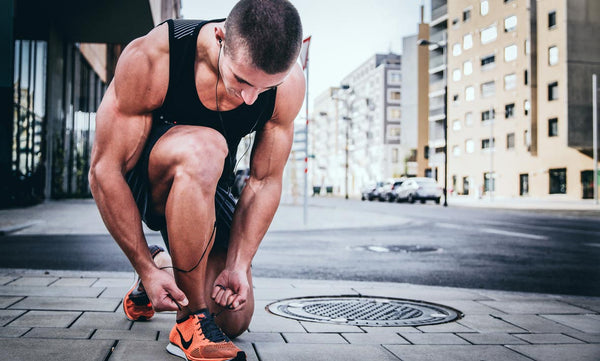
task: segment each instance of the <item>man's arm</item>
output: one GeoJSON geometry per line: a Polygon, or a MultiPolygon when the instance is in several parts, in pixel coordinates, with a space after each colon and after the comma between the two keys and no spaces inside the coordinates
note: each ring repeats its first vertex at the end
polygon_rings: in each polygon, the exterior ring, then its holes
{"type": "Polygon", "coordinates": [[[283,170],[288,159],[293,140],[293,123],[301,107],[305,92],[305,82],[303,73],[300,66],[296,64],[285,82],[278,87],[276,103],[273,116],[265,125],[262,131],[257,134],[251,160],[251,172],[234,214],[225,269],[217,279],[214,284],[227,284],[239,288],[223,290],[219,287],[215,287],[212,294],[213,299],[222,306],[230,305],[237,311],[246,300],[249,287],[248,281],[246,276],[254,256],[271,222],[278,207],[281,195],[283,170]]]}
{"type": "Polygon", "coordinates": [[[109,231],[142,279],[155,309],[160,310],[177,310],[177,305],[169,298],[168,294],[183,302],[185,297],[168,274],[156,267],[149,252],[143,232],[140,215],[130,189],[125,180],[124,175],[135,166],[140,156],[151,128],[152,120],[151,112],[162,104],[168,84],[168,28],[164,25],[129,44],[120,57],[115,73],[115,77],[109,86],[98,110],[96,118],[96,131],[89,175],[90,187],[103,220],[109,231]]]}

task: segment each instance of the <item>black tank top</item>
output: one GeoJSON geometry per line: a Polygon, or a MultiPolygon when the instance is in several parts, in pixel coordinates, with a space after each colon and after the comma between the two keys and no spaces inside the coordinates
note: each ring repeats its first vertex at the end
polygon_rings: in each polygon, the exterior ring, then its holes
{"type": "MultiPolygon", "coordinates": [[[[194,125],[210,127],[220,132],[226,139],[229,151],[229,155],[226,159],[222,176],[219,183],[223,185],[230,185],[234,177],[233,173],[235,165],[237,149],[241,139],[252,132],[261,130],[265,124],[272,116],[274,108],[276,95],[276,88],[261,93],[252,105],[243,104],[236,108],[228,111],[221,111],[222,123],[218,113],[205,107],[200,100],[196,89],[194,68],[197,49],[197,38],[200,30],[206,23],[223,21],[223,19],[206,21],[200,20],[166,20],[169,30],[170,62],[168,90],[163,105],[153,112],[153,127],[166,123],[180,125],[194,125]]],[[[211,85],[214,90],[215,84],[211,85]]]]}

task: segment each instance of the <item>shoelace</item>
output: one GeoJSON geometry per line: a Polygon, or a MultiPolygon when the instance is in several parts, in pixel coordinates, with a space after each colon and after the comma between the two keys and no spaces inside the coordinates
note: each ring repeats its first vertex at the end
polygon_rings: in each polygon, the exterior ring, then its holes
{"type": "Polygon", "coordinates": [[[198,320],[197,324],[200,325],[200,328],[205,338],[211,341],[216,343],[221,342],[228,342],[229,340],[227,337],[220,329],[216,324],[211,316],[207,314],[204,314],[205,317],[201,317],[197,315],[198,320]]]}

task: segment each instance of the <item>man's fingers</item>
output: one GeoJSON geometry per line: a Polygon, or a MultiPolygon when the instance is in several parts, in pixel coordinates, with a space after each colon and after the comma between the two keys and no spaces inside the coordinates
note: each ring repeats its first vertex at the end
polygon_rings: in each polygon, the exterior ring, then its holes
{"type": "Polygon", "coordinates": [[[171,288],[166,290],[172,299],[172,301],[174,301],[178,304],[182,306],[187,306],[189,302],[187,298],[183,292],[177,287],[173,287],[171,288]]]}
{"type": "Polygon", "coordinates": [[[211,297],[214,301],[216,299],[219,293],[219,292],[223,291],[227,290],[226,289],[223,285],[217,284],[213,287],[212,295],[211,293],[211,297]]]}
{"type": "Polygon", "coordinates": [[[227,288],[224,292],[220,292],[220,293],[215,301],[216,301],[216,303],[224,307],[228,305],[227,301],[233,294],[232,290],[228,289],[227,288]]]}

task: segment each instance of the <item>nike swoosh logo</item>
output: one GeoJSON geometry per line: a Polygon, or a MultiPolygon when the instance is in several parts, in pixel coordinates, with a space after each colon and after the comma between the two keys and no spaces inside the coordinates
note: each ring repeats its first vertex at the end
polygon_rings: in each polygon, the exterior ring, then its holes
{"type": "Polygon", "coordinates": [[[193,340],[193,334],[189,341],[186,341],[183,336],[179,329],[177,327],[176,329],[180,337],[181,345],[182,343],[183,348],[187,350],[191,345],[193,340]]]}

